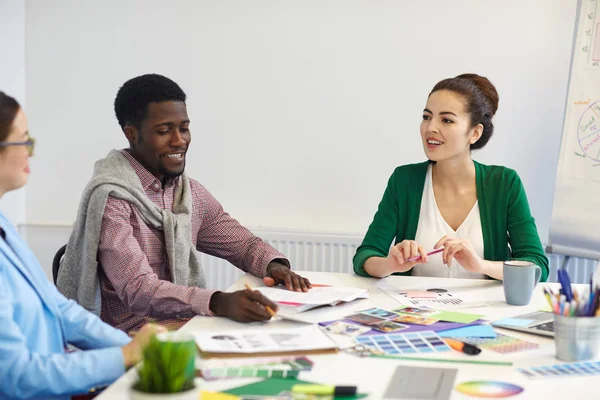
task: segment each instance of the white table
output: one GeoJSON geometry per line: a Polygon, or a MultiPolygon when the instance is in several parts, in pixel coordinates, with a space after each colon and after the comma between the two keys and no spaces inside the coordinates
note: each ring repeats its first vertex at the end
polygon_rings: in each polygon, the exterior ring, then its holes
{"type": "MultiPolygon", "coordinates": [[[[535,380],[527,379],[515,370],[519,367],[545,365],[559,362],[554,356],[554,343],[552,339],[534,335],[498,329],[498,331],[540,344],[540,349],[505,355],[485,350],[470,360],[514,361],[513,367],[485,365],[412,361],[375,358],[361,358],[342,352],[330,355],[310,355],[315,364],[312,371],[302,372],[299,379],[334,385],[358,385],[359,391],[369,393],[369,399],[381,399],[397,365],[427,367],[458,368],[455,384],[475,380],[500,380],[524,387],[525,391],[514,398],[535,399],[600,399],[600,376],[535,380]]],[[[480,280],[410,277],[389,277],[394,286],[404,288],[425,287],[450,289],[453,294],[466,296],[487,302],[489,306],[465,309],[460,311],[484,314],[489,321],[509,317],[538,310],[547,306],[539,284],[529,306],[520,307],[510,306],[505,303],[502,283],[489,280],[480,280]]],[[[315,283],[332,284],[370,289],[370,298],[334,307],[327,307],[309,312],[322,314],[322,321],[338,319],[353,312],[375,306],[388,309],[397,307],[398,303],[376,286],[379,280],[348,274],[308,272],[302,274],[315,283]]],[[[188,332],[244,329],[249,326],[222,318],[196,316],[180,329],[188,332]]],[[[102,400],[129,400],[129,389],[135,377],[134,370],[130,371],[108,388],[97,399],[102,400]]],[[[256,381],[253,377],[205,382],[197,380],[203,390],[220,391],[256,381]]],[[[245,282],[256,288],[262,284],[261,279],[247,275],[238,280],[229,290],[243,289],[245,282]]],[[[295,326],[301,323],[279,320],[266,323],[251,324],[253,328],[260,327],[267,329],[295,326]]],[[[470,357],[456,352],[439,354],[435,357],[464,359],[470,357]]],[[[453,390],[451,399],[475,399],[453,390]]]]}

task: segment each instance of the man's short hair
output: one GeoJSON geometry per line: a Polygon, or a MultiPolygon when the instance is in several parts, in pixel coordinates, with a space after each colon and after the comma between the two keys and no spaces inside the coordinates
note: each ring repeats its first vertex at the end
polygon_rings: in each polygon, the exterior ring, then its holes
{"type": "Polygon", "coordinates": [[[147,108],[150,103],[168,101],[180,101],[185,103],[186,99],[186,94],[177,83],[166,77],[156,74],[147,74],[130,79],[124,83],[117,93],[114,104],[115,113],[118,121],[122,129],[127,125],[133,125],[139,129],[143,120],[146,116],[147,108]]]}

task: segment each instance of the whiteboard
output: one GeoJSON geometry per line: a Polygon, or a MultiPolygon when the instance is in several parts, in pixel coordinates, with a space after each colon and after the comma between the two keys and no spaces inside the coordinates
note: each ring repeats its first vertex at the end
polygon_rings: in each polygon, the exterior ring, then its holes
{"type": "Polygon", "coordinates": [[[428,93],[439,80],[472,71],[489,77],[501,94],[494,136],[485,149],[472,153],[479,162],[513,167],[521,175],[543,241],[548,235],[577,4],[572,0],[302,0],[200,0],[108,0],[97,2],[70,0],[28,0],[26,17],[27,107],[32,134],[39,140],[27,194],[27,220],[36,223],[73,223],[82,190],[91,176],[94,161],[127,144],[113,114],[112,106],[118,87],[131,77],[150,72],[161,73],[177,81],[187,93],[192,136],[187,165],[188,174],[206,186],[232,215],[246,225],[361,234],[368,228],[394,167],[425,160],[418,130],[428,93]]]}
{"type": "Polygon", "coordinates": [[[600,0],[584,0],[580,2],[569,88],[555,194],[549,244],[554,252],[590,258],[600,259],[600,76],[600,0]]]}

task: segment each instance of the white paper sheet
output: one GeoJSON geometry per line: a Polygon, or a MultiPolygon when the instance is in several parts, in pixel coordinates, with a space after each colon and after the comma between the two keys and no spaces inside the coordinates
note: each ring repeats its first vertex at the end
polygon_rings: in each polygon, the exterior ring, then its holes
{"type": "Polygon", "coordinates": [[[322,287],[314,287],[307,292],[300,292],[290,291],[284,288],[274,287],[261,287],[254,289],[259,291],[271,300],[277,302],[282,302],[297,303],[309,305],[324,305],[328,304],[333,305],[339,302],[347,302],[352,301],[358,298],[368,298],[368,289],[361,289],[339,286],[326,286],[322,287]]]}
{"type": "Polygon", "coordinates": [[[410,298],[403,294],[410,291],[426,291],[427,287],[418,287],[404,288],[400,289],[389,283],[388,279],[383,279],[377,283],[377,287],[400,304],[415,307],[425,307],[444,310],[452,310],[487,306],[490,303],[477,301],[471,301],[456,294],[450,289],[444,293],[439,293],[437,298],[410,298]]]}
{"type": "Polygon", "coordinates": [[[317,326],[312,326],[265,330],[248,330],[213,332],[198,332],[194,334],[197,345],[203,352],[214,353],[252,353],[271,352],[276,353],[281,352],[315,350],[321,350],[337,348],[336,344],[317,326]]]}

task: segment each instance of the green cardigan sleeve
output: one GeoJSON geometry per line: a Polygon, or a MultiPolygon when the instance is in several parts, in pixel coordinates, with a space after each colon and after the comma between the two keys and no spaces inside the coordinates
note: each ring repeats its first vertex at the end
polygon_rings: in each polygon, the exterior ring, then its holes
{"type": "Polygon", "coordinates": [[[512,173],[509,173],[507,185],[509,190],[509,198],[507,212],[507,221],[508,239],[511,249],[511,259],[517,259],[530,261],[539,266],[542,270],[541,281],[547,281],[549,273],[549,264],[541,243],[536,226],[535,221],[531,214],[526,194],[520,178],[514,170],[506,169],[512,173]]]}
{"type": "Polygon", "coordinates": [[[354,272],[358,275],[367,277],[371,276],[363,269],[364,262],[369,258],[374,256],[381,257],[387,257],[391,243],[396,235],[399,212],[399,208],[398,195],[395,176],[398,171],[396,169],[389,180],[385,192],[372,222],[369,227],[362,244],[358,248],[353,260],[354,272]]]}
{"type": "MultiPolygon", "coordinates": [[[[417,230],[422,193],[429,162],[421,162],[421,163],[405,165],[397,167],[391,176],[378,209],[362,243],[358,248],[353,260],[354,272],[360,276],[371,276],[364,270],[363,266],[366,260],[371,257],[387,257],[392,243],[396,244],[404,240],[414,240],[417,230]]],[[[393,275],[411,275],[411,271],[394,273],[393,275]]]]}

